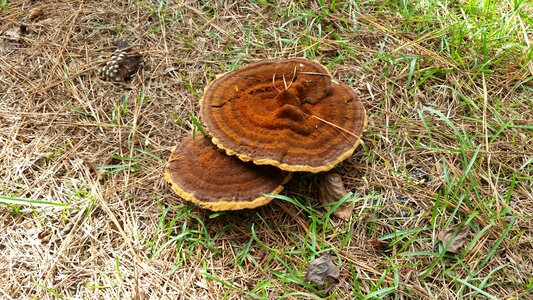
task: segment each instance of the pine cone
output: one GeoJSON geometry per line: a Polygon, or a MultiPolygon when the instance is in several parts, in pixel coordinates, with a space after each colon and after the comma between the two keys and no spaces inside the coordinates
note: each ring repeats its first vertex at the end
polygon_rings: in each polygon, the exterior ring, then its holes
{"type": "Polygon", "coordinates": [[[142,62],[142,58],[140,54],[136,52],[129,53],[126,49],[118,48],[114,53],[111,58],[99,71],[99,75],[102,80],[114,82],[125,82],[130,80],[131,78],[137,71],[142,62]]]}

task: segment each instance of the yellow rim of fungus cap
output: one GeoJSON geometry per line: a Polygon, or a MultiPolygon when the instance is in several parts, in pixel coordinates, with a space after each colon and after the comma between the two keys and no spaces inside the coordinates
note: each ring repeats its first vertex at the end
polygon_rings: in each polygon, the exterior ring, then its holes
{"type": "MultiPolygon", "coordinates": [[[[264,159],[252,158],[246,155],[237,153],[224,147],[220,141],[214,137],[211,137],[212,142],[219,148],[225,151],[229,156],[235,155],[241,160],[245,162],[252,162],[258,165],[271,165],[279,168],[286,171],[293,172],[308,172],[315,173],[324,172],[328,171],[332,169],[338,164],[350,157],[358,147],[361,141],[362,134],[358,136],[358,140],[352,145],[354,146],[341,154],[333,161],[329,163],[319,167],[312,167],[307,165],[289,164],[280,163],[279,161],[271,159],[264,159]]],[[[365,109],[364,124],[366,128],[368,120],[366,116],[366,111],[365,109]]]]}

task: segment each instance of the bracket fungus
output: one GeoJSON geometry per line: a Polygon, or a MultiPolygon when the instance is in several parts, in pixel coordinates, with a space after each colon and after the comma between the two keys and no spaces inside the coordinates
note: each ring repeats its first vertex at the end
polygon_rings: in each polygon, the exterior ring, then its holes
{"type": "Polygon", "coordinates": [[[290,179],[291,173],[279,169],[271,166],[259,166],[252,163],[241,162],[237,157],[228,156],[204,137],[188,137],[173,149],[165,169],[165,178],[171,185],[174,192],[183,198],[201,207],[216,211],[254,208],[268,203],[272,199],[262,194],[277,194],[283,189],[282,185],[290,179]]]}
{"type": "Polygon", "coordinates": [[[200,111],[202,119],[213,138],[213,143],[231,155],[235,155],[244,161],[251,161],[259,165],[272,165],[287,171],[302,171],[315,173],[329,170],[352,154],[357,147],[366,122],[365,109],[354,91],[346,85],[334,81],[326,68],[320,64],[303,58],[277,60],[265,60],[250,64],[220,76],[207,86],[200,104],[200,111]]]}

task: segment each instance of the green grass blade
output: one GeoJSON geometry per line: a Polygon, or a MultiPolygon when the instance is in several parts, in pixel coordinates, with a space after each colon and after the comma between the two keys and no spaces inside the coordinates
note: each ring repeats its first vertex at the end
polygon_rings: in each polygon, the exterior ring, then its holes
{"type": "Polygon", "coordinates": [[[57,202],[41,200],[33,199],[29,198],[25,198],[6,196],[0,195],[0,203],[12,204],[21,205],[37,206],[42,207],[58,207],[65,208],[69,206],[68,204],[57,202]]]}

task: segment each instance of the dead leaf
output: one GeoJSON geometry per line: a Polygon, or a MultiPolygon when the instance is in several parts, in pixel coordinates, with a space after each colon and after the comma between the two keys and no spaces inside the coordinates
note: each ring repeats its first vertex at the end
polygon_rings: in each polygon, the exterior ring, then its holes
{"type": "MultiPolygon", "coordinates": [[[[319,201],[324,204],[329,204],[337,201],[347,194],[347,192],[345,188],[340,175],[336,173],[329,172],[322,176],[322,177],[319,181],[319,201]]],[[[352,214],[353,210],[353,204],[343,204],[333,211],[334,215],[344,220],[349,220],[352,214]]]]}
{"type": "Polygon", "coordinates": [[[366,241],[366,243],[367,245],[372,248],[379,251],[383,251],[387,249],[388,245],[388,243],[387,242],[376,239],[370,239],[366,241]]]}
{"type": "Polygon", "coordinates": [[[339,268],[333,263],[330,253],[325,252],[319,257],[312,261],[307,271],[304,279],[314,284],[320,285],[324,284],[326,279],[333,279],[337,280],[340,274],[339,268]]]}
{"type": "Polygon", "coordinates": [[[468,233],[468,229],[462,228],[458,230],[454,227],[451,227],[439,232],[438,237],[446,251],[447,252],[455,254],[459,252],[460,248],[462,248],[465,244],[468,233]],[[455,235],[456,231],[458,233],[455,235]]]}
{"type": "Polygon", "coordinates": [[[88,173],[92,176],[94,176],[97,180],[101,180],[103,175],[102,169],[98,169],[97,166],[94,161],[90,160],[84,160],[83,162],[86,167],[87,167],[88,173]]]}
{"type": "Polygon", "coordinates": [[[50,240],[51,234],[49,230],[43,229],[37,236],[38,238],[41,242],[41,244],[45,244],[49,242],[50,240]]]}
{"type": "Polygon", "coordinates": [[[45,11],[45,9],[43,8],[34,8],[36,9],[32,9],[28,15],[27,14],[26,20],[29,22],[33,22],[44,15],[45,11]]]}
{"type": "Polygon", "coordinates": [[[18,41],[20,38],[21,37],[20,33],[20,29],[18,28],[13,28],[5,31],[3,35],[9,39],[14,41],[18,41]]]}

